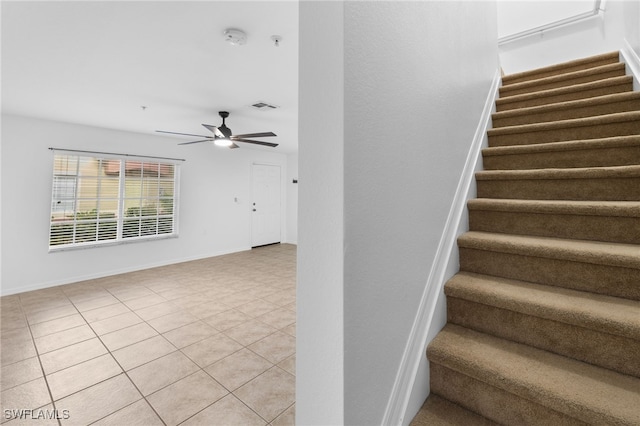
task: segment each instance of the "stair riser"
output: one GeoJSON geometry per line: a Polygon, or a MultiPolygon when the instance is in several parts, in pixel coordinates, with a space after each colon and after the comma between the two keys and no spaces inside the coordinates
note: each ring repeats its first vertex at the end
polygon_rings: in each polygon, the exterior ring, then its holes
{"type": "Polygon", "coordinates": [[[624,67],[623,68],[605,72],[560,80],[542,84],[542,83],[524,87],[514,87],[511,85],[506,85],[500,88],[499,93],[501,98],[522,94],[538,92],[538,91],[554,89],[579,84],[587,83],[608,78],[624,76],[625,72],[624,67]]]}
{"type": "Polygon", "coordinates": [[[492,117],[492,124],[493,128],[499,128],[501,127],[554,121],[581,118],[616,113],[640,110],[640,98],[616,102],[604,103],[564,109],[554,109],[551,111],[543,111],[535,113],[530,113],[508,117],[492,117]]]}
{"type": "Polygon", "coordinates": [[[586,423],[541,405],[460,373],[434,362],[430,362],[430,370],[431,392],[432,392],[470,410],[501,424],[517,426],[538,426],[543,425],[566,426],[584,426],[586,423]]]}
{"type": "Polygon", "coordinates": [[[559,259],[545,258],[460,247],[460,270],[554,286],[635,300],[640,300],[640,269],[636,269],[586,263],[559,259]]]}
{"type": "Polygon", "coordinates": [[[640,377],[640,359],[636,354],[640,353],[640,342],[635,340],[576,326],[529,315],[448,296],[447,301],[448,321],[475,330],[528,345],[630,375],[640,377]]]}
{"type": "Polygon", "coordinates": [[[471,231],[493,232],[511,234],[562,238],[636,244],[640,244],[640,217],[625,217],[580,215],[524,212],[511,212],[488,210],[481,210],[469,209],[469,227],[471,231]]]}
{"type": "Polygon", "coordinates": [[[633,90],[633,86],[632,79],[628,79],[627,81],[606,86],[593,88],[586,90],[573,91],[560,94],[551,94],[547,95],[543,94],[539,96],[528,99],[519,100],[513,99],[507,99],[504,101],[497,100],[496,104],[496,112],[506,111],[514,109],[531,107],[545,105],[553,103],[564,102],[618,93],[629,92],[633,90]]]}
{"type": "Polygon", "coordinates": [[[595,60],[574,64],[570,64],[560,67],[556,67],[549,70],[540,70],[532,72],[524,73],[517,75],[508,75],[503,78],[503,84],[512,84],[544,78],[588,69],[611,64],[619,62],[619,55],[611,55],[595,60]]]}
{"type": "Polygon", "coordinates": [[[623,178],[551,179],[488,180],[477,180],[477,194],[479,198],[550,200],[589,200],[612,201],[640,201],[640,177],[623,178]]]}
{"type": "Polygon", "coordinates": [[[526,131],[521,133],[495,134],[489,133],[488,140],[489,147],[535,144],[576,140],[583,140],[640,134],[640,120],[635,119],[626,121],[602,123],[572,127],[559,127],[552,129],[536,131],[526,131]]]}
{"type": "Polygon", "coordinates": [[[575,168],[620,166],[640,164],[640,145],[634,146],[619,146],[615,147],[559,151],[551,151],[504,155],[483,155],[483,170],[521,170],[551,168],[575,168]]]}

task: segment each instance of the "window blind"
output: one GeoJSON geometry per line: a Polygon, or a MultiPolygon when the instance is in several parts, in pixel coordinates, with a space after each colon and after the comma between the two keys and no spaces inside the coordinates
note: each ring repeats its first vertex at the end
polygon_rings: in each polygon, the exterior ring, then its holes
{"type": "Polygon", "coordinates": [[[49,245],[49,249],[53,250],[177,236],[177,202],[179,166],[176,159],[159,159],[155,157],[122,157],[117,154],[54,150],[49,245]]]}

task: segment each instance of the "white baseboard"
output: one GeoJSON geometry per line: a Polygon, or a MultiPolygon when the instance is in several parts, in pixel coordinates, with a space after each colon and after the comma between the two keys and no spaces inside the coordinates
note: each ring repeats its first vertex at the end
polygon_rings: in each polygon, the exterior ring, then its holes
{"type": "Polygon", "coordinates": [[[460,229],[466,228],[466,223],[461,224],[467,201],[475,195],[470,193],[476,167],[480,159],[482,146],[486,143],[486,136],[501,81],[501,72],[498,68],[495,74],[461,175],[445,226],[443,230],[435,257],[404,352],[389,400],[382,420],[382,425],[408,425],[420,407],[409,407],[410,401],[424,401],[429,394],[428,386],[419,386],[419,391],[425,395],[412,395],[418,370],[427,362],[425,352],[439,295],[442,292],[447,273],[460,229]]]}
{"type": "Polygon", "coordinates": [[[78,282],[106,277],[125,273],[138,271],[157,267],[197,260],[250,250],[250,246],[214,252],[200,255],[181,258],[177,258],[159,262],[155,262],[101,272],[93,274],[88,274],[69,277],[62,279],[44,282],[22,287],[18,289],[13,289],[6,291],[0,288],[0,296],[5,296],[54,287],[78,282]]]}

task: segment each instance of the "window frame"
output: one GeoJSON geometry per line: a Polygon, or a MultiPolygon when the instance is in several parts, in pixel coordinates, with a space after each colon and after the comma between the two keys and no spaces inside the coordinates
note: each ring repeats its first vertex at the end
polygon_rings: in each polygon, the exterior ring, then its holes
{"type": "MultiPolygon", "coordinates": [[[[53,152],[51,171],[51,192],[49,216],[49,232],[48,251],[54,252],[160,240],[179,237],[179,209],[180,163],[185,160],[155,157],[50,148],[53,152]],[[78,218],[79,214],[87,213],[79,208],[80,202],[86,199],[79,195],[81,191],[79,183],[82,179],[95,179],[99,184],[105,179],[114,179],[114,175],[109,177],[105,171],[107,161],[118,161],[118,181],[117,200],[113,195],[103,196],[97,188],[95,198],[96,203],[95,218],[78,218]],[[126,197],[126,185],[131,176],[127,174],[127,165],[140,164],[139,172],[141,185],[157,184],[157,195],[153,196],[141,192],[137,199],[142,200],[151,200],[154,204],[155,215],[145,215],[141,203],[136,216],[127,216],[126,197]],[[53,216],[60,213],[54,208],[58,204],[55,195],[60,193],[60,188],[55,182],[66,181],[74,178],[73,199],[61,200],[73,205],[73,210],[64,210],[73,217],[57,221],[53,216]],[[145,235],[139,227],[137,235],[125,236],[123,232],[125,221],[130,221],[137,216],[142,225],[144,219],[155,218],[155,232],[145,235]],[[72,227],[71,242],[59,244],[51,244],[54,237],[54,227],[56,222],[60,225],[68,225],[72,227]],[[56,160],[57,156],[68,156],[78,163],[73,175],[56,169],[56,160]],[[90,226],[95,223],[95,232],[91,241],[77,241],[78,223],[85,223],[90,226]],[[98,175],[89,177],[80,175],[80,162],[87,159],[98,162],[98,175]],[[114,218],[101,219],[102,212],[99,207],[101,201],[118,202],[114,218]],[[101,240],[100,223],[116,223],[115,238],[110,238],[113,233],[110,226],[104,230],[107,238],[101,240]],[[145,178],[145,165],[154,165],[157,169],[157,177],[145,178]],[[171,197],[163,196],[160,185],[172,184],[173,193],[171,197]],[[164,203],[171,203],[171,213],[162,214],[158,208],[164,203]],[[162,177],[162,168],[170,167],[173,174],[172,178],[162,177]],[[160,232],[163,225],[167,231],[167,218],[171,227],[171,232],[160,232]]],[[[89,197],[90,202],[94,199],[89,197]]]]}

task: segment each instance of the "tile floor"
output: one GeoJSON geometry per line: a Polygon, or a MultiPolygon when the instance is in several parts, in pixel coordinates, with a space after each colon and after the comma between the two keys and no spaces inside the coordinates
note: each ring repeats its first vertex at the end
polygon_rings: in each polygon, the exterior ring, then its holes
{"type": "Polygon", "coordinates": [[[259,248],[244,252],[60,286],[1,298],[1,424],[9,426],[26,424],[49,425],[290,425],[294,423],[295,346],[296,316],[295,276],[296,246],[284,244],[259,248]],[[13,410],[32,409],[18,418],[13,410]]]}

